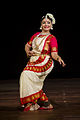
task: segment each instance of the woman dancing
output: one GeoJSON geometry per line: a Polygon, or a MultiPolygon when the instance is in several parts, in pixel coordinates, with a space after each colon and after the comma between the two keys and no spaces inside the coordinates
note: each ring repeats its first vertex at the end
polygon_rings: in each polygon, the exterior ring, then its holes
{"type": "Polygon", "coordinates": [[[50,29],[51,31],[53,28],[53,24],[55,24],[55,19],[53,15],[49,13],[46,14],[46,15],[42,17],[41,22],[41,28],[40,26],[41,32],[39,32],[35,33],[27,43],[25,46],[25,50],[28,57],[29,56],[30,58],[26,66],[21,74],[20,79],[20,95],[21,107],[25,108],[24,109],[24,111],[29,111],[41,109],[49,110],[53,109],[53,107],[51,103],[49,102],[48,98],[45,93],[44,93],[42,89],[43,87],[44,81],[46,77],[52,70],[54,66],[54,62],[53,59],[57,61],[64,67],[65,65],[64,61],[62,59],[58,54],[58,47],[56,37],[50,33],[50,29]]]}

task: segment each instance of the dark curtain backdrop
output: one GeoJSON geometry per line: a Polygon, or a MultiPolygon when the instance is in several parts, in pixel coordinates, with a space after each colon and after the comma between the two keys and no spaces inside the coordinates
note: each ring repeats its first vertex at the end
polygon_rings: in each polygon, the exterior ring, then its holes
{"type": "Polygon", "coordinates": [[[56,20],[56,24],[52,27],[54,27],[54,30],[50,32],[57,37],[59,54],[64,60],[66,64],[66,67],[64,68],[61,67],[58,62],[55,61],[55,66],[51,73],[50,73],[48,77],[51,78],[57,78],[76,77],[80,77],[80,47],[79,43],[80,39],[79,14],[79,9],[76,5],[76,9],[73,7],[69,7],[71,8],[66,7],[56,8],[57,7],[49,8],[42,8],[28,9],[28,8],[24,10],[25,9],[17,9],[17,11],[15,11],[15,14],[13,14],[14,12],[8,16],[7,15],[5,16],[6,20],[6,22],[3,22],[4,27],[3,31],[2,40],[3,44],[1,46],[1,56],[2,54],[1,61],[1,75],[0,79],[19,79],[20,74],[25,66],[26,66],[28,60],[26,56],[26,54],[24,50],[24,47],[27,42],[33,34],[39,31],[40,25],[40,21],[41,17],[47,13],[52,13],[54,16],[56,20]]]}

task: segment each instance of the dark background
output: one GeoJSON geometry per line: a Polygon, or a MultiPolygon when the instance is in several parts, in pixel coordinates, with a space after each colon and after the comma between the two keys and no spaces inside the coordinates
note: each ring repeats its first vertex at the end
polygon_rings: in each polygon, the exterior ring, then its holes
{"type": "Polygon", "coordinates": [[[59,54],[62,57],[66,64],[66,67],[64,68],[61,67],[58,62],[55,61],[55,66],[51,73],[47,76],[50,78],[69,78],[80,77],[80,43],[79,45],[80,37],[80,26],[79,28],[80,23],[79,19],[80,13],[79,7],[75,5],[73,6],[74,5],[65,7],[67,6],[58,7],[56,8],[55,6],[47,8],[36,8],[35,6],[35,9],[29,7],[28,9],[26,6],[24,10],[24,6],[22,7],[16,6],[17,9],[15,11],[15,7],[10,13],[10,10],[4,14],[2,26],[2,32],[3,32],[1,41],[2,41],[3,44],[1,44],[1,63],[0,61],[1,71],[0,78],[1,80],[11,79],[19,79],[20,75],[20,74],[27,63],[27,59],[26,54],[24,50],[24,47],[26,43],[34,33],[38,32],[40,27],[40,21],[41,17],[47,13],[52,13],[54,16],[56,20],[56,24],[54,26],[54,30],[50,32],[57,37],[59,54]]]}

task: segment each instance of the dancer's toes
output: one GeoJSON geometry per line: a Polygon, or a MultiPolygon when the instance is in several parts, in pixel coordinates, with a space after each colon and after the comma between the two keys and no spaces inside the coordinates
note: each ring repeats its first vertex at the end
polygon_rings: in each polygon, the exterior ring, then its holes
{"type": "Polygon", "coordinates": [[[35,104],[30,107],[30,111],[38,110],[40,107],[37,103],[35,104]]]}
{"type": "Polygon", "coordinates": [[[40,107],[36,102],[35,106],[35,110],[38,110],[40,107]]]}
{"type": "Polygon", "coordinates": [[[53,109],[53,107],[51,103],[48,107],[52,109],[53,109]]]}
{"type": "Polygon", "coordinates": [[[30,111],[34,111],[35,109],[35,105],[31,105],[30,110],[30,111]]]}
{"type": "Polygon", "coordinates": [[[40,107],[39,110],[52,110],[53,108],[53,107],[50,103],[50,105],[46,107],[44,106],[40,107]]]}

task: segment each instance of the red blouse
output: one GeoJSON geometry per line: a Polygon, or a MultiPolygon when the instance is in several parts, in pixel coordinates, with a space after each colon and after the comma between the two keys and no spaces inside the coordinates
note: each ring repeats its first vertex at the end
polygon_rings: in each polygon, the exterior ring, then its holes
{"type": "MultiPolygon", "coordinates": [[[[51,34],[46,38],[42,52],[42,54],[50,54],[50,52],[58,52],[58,46],[56,37],[51,34]]],[[[41,32],[38,32],[34,34],[31,38],[28,43],[31,47],[32,45],[32,43],[33,39],[41,32]]]]}

